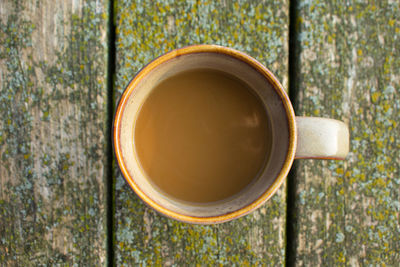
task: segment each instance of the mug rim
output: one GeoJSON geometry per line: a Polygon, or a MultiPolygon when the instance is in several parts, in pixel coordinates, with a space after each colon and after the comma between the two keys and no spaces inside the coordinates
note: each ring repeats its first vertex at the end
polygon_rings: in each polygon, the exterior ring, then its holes
{"type": "Polygon", "coordinates": [[[289,171],[294,160],[297,141],[297,132],[295,120],[295,114],[290,100],[287,94],[278,80],[265,66],[250,56],[244,53],[234,49],[217,45],[202,44],[183,47],[166,53],[156,58],[143,67],[133,78],[128,84],[120,98],[113,120],[113,140],[114,153],[121,171],[125,179],[128,183],[133,191],[148,205],[165,216],[181,221],[189,223],[202,224],[212,224],[226,222],[243,216],[258,208],[270,198],[274,194],[284,181],[289,171]],[[259,197],[249,204],[241,208],[228,213],[214,216],[204,217],[200,217],[185,215],[166,208],[153,200],[141,190],[129,173],[125,165],[121,149],[120,139],[121,119],[128,99],[139,82],[149,74],[153,69],[167,61],[180,56],[198,53],[211,53],[224,54],[230,56],[248,64],[265,77],[279,95],[285,109],[289,127],[289,144],[284,163],[279,173],[272,183],[259,197]]]}

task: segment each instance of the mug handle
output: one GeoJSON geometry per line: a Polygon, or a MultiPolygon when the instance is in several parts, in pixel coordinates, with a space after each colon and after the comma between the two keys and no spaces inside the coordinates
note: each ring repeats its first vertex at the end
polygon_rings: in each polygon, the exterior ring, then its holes
{"type": "Polygon", "coordinates": [[[348,127],[344,122],[332,119],[313,117],[302,117],[296,116],[297,134],[297,148],[295,156],[296,159],[302,159],[306,158],[311,159],[329,159],[344,160],[349,151],[349,131],[348,127]]]}

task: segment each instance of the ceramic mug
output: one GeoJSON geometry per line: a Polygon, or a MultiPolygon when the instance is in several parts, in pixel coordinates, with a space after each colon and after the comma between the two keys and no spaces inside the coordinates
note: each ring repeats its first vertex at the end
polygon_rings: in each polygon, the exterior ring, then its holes
{"type": "Polygon", "coordinates": [[[122,173],[129,185],[144,202],[157,211],[171,218],[184,222],[200,224],[211,224],[220,223],[238,218],[254,210],[267,201],[277,190],[284,181],[295,158],[344,159],[348,153],[349,145],[349,132],[346,123],[331,119],[306,117],[296,117],[291,103],[281,84],[269,70],[255,59],[241,52],[225,47],[213,45],[196,45],[174,50],[157,58],[144,67],[131,81],[124,92],[117,107],[113,128],[113,141],[115,154],[122,173]],[[272,126],[272,148],[269,160],[259,178],[233,198],[209,204],[198,204],[181,202],[171,198],[156,189],[146,177],[140,166],[133,142],[134,138],[134,128],[138,113],[147,96],[162,81],[181,72],[200,68],[217,70],[226,72],[246,82],[260,98],[267,111],[269,120],[272,126]]]}

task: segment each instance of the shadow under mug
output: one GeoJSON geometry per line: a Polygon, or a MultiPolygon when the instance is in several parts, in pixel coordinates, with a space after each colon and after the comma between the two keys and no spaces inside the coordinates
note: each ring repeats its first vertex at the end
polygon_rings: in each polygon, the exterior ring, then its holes
{"type": "Polygon", "coordinates": [[[295,158],[345,159],[349,149],[349,133],[347,125],[337,120],[323,118],[301,117],[296,117],[291,103],[281,84],[273,74],[263,65],[248,55],[230,48],[214,45],[194,45],[172,51],[157,58],[144,67],[131,81],[124,92],[117,107],[113,128],[113,141],[115,154],[122,173],[129,185],[144,202],[157,211],[171,218],[184,222],[200,224],[211,224],[220,223],[241,217],[254,210],[264,203],[274,194],[285,179],[295,158]],[[271,125],[272,139],[272,146],[269,159],[257,180],[234,197],[216,202],[203,204],[189,203],[172,199],[155,188],[147,178],[141,167],[133,144],[135,123],[139,112],[142,105],[152,90],[163,80],[182,72],[199,68],[223,71],[232,75],[246,82],[260,98],[266,110],[271,125]]]}

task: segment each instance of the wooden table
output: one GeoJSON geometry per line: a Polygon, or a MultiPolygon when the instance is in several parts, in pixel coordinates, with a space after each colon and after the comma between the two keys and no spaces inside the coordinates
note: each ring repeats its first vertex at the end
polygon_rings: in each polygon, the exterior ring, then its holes
{"type": "Polygon", "coordinates": [[[400,5],[398,1],[320,1],[296,0],[232,1],[228,0],[150,1],[105,0],[67,1],[60,0],[22,1],[4,0],[0,4],[0,266],[35,266],[42,265],[87,266],[115,265],[120,266],[283,266],[400,266],[400,127],[400,5]],[[288,89],[298,115],[330,117],[342,120],[349,124],[351,132],[351,151],[346,161],[297,160],[287,182],[271,200],[254,213],[232,222],[210,226],[189,225],[164,218],[147,208],[128,187],[113,160],[110,131],[115,104],[128,82],[143,65],[164,52],[187,45],[201,43],[221,44],[246,52],[270,68],[288,89]]]}

